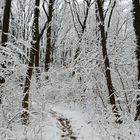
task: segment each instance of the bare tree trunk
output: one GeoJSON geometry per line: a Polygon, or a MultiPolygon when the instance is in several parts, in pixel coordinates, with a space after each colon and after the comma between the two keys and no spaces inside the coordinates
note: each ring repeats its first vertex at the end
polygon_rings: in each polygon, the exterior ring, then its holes
{"type": "Polygon", "coordinates": [[[106,47],[107,41],[106,33],[105,29],[104,16],[103,8],[103,4],[101,0],[96,0],[98,10],[99,16],[100,25],[99,25],[101,40],[102,52],[104,61],[105,69],[105,73],[107,85],[108,90],[109,94],[109,97],[110,103],[112,106],[112,110],[115,115],[117,118],[116,122],[119,122],[120,123],[119,117],[121,116],[118,113],[118,109],[116,105],[115,96],[114,94],[115,90],[112,83],[112,80],[110,68],[110,64],[107,51],[107,45],[106,47]]]}
{"type": "MultiPolygon", "coordinates": [[[[138,63],[137,61],[138,65],[137,63],[138,75],[138,89],[140,89],[140,4],[139,0],[132,0],[133,8],[133,18],[134,16],[133,20],[133,24],[136,36],[136,45],[137,43],[136,54],[137,59],[138,63]]],[[[136,109],[135,121],[139,119],[140,119],[140,95],[137,95],[137,101],[136,106],[137,104],[136,109]]]]}
{"type": "Polygon", "coordinates": [[[22,124],[24,125],[28,125],[29,123],[29,112],[28,114],[29,106],[29,92],[31,81],[33,70],[33,68],[35,64],[36,48],[38,44],[39,33],[38,22],[39,16],[39,12],[40,0],[35,0],[34,18],[32,29],[32,36],[33,38],[31,43],[32,47],[30,53],[30,60],[28,66],[28,68],[26,74],[25,85],[23,93],[24,95],[22,102],[23,112],[21,116],[22,118],[22,124]]]}
{"type": "Polygon", "coordinates": [[[35,13],[34,20],[33,31],[35,28],[35,35],[33,40],[36,40],[35,47],[35,65],[37,73],[39,72],[39,68],[38,70],[39,66],[39,55],[40,45],[40,41],[39,26],[39,12],[40,12],[39,8],[40,4],[40,0],[36,0],[36,4],[34,5],[38,8],[35,8],[34,15],[35,13]]]}
{"type": "MultiPolygon", "coordinates": [[[[11,5],[11,1],[13,0],[5,0],[5,5],[3,18],[2,29],[2,39],[1,40],[2,46],[6,46],[6,42],[8,41],[8,34],[7,34],[9,31],[9,23],[10,19],[11,5]]],[[[1,85],[1,84],[5,83],[5,78],[0,76],[0,87],[1,85]]],[[[2,64],[0,64],[2,68],[4,68],[5,70],[6,67],[4,63],[2,64]]],[[[2,96],[1,94],[0,97],[0,104],[2,104],[2,98],[1,100],[2,96]]],[[[5,55],[5,53],[2,54],[5,55]]]]}
{"type": "Polygon", "coordinates": [[[55,0],[49,0],[48,12],[47,17],[48,20],[47,21],[48,28],[47,29],[47,44],[46,49],[45,64],[45,71],[47,72],[49,70],[49,66],[51,61],[52,48],[52,44],[51,40],[52,36],[51,37],[52,33],[52,25],[51,21],[52,23],[53,9],[53,5],[55,0]]]}
{"type": "Polygon", "coordinates": [[[6,1],[4,11],[3,22],[2,27],[3,25],[2,30],[2,40],[1,41],[2,45],[6,45],[5,44],[8,40],[8,35],[7,34],[9,30],[9,23],[10,19],[11,7],[11,1],[13,0],[4,0],[6,1]]]}

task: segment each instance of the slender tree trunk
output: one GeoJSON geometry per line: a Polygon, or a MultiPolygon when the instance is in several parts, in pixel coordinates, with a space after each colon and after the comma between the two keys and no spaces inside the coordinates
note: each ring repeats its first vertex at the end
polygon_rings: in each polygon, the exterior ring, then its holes
{"type": "Polygon", "coordinates": [[[53,9],[54,0],[49,0],[48,13],[47,19],[48,17],[47,26],[48,24],[47,33],[47,42],[46,49],[45,64],[45,71],[47,72],[49,70],[49,66],[51,61],[52,49],[52,39],[51,41],[52,35],[51,37],[52,33],[52,23],[53,9]]]}
{"type": "MultiPolygon", "coordinates": [[[[136,36],[136,45],[137,43],[136,54],[137,59],[138,63],[137,61],[138,76],[138,89],[140,89],[140,4],[139,0],[132,0],[133,8],[133,18],[134,16],[133,20],[133,24],[136,36]]],[[[139,119],[140,119],[140,95],[137,95],[137,101],[136,106],[137,104],[136,109],[135,121],[139,119]]]]}
{"type": "Polygon", "coordinates": [[[40,60],[39,55],[40,45],[40,41],[38,40],[35,47],[36,49],[36,53],[35,62],[35,66],[37,69],[37,71],[39,71],[38,67],[39,69],[39,58],[40,60]]]}
{"type": "MultiPolygon", "coordinates": [[[[36,32],[35,30],[36,34],[35,32],[36,36],[35,40],[36,38],[35,49],[35,53],[36,51],[35,56],[35,64],[37,74],[39,71],[39,55],[40,45],[40,41],[39,26],[39,11],[40,13],[39,9],[38,10],[36,7],[35,11],[35,16],[36,14],[34,21],[35,22],[33,28],[35,28],[36,32]]],[[[38,6],[38,9],[40,4],[40,0],[37,0],[36,6],[38,6]]]]}
{"type": "Polygon", "coordinates": [[[21,116],[22,118],[22,124],[24,125],[28,125],[29,123],[29,112],[28,114],[29,108],[29,92],[31,81],[33,70],[33,68],[35,64],[36,52],[36,48],[38,44],[39,33],[38,22],[39,16],[39,12],[40,0],[35,0],[34,18],[32,30],[32,38],[33,38],[31,43],[32,47],[30,51],[30,60],[28,66],[28,68],[26,74],[25,85],[23,93],[24,95],[22,102],[23,112],[21,116]]]}
{"type": "Polygon", "coordinates": [[[97,3],[95,3],[95,11],[96,23],[96,32],[97,42],[96,40],[97,47],[99,44],[99,35],[100,37],[98,27],[99,20],[98,11],[97,3]]]}
{"type": "Polygon", "coordinates": [[[2,27],[3,25],[2,30],[2,40],[1,41],[2,45],[6,45],[5,44],[8,40],[8,35],[7,34],[9,30],[9,23],[10,19],[11,7],[11,1],[13,0],[4,0],[6,1],[4,11],[3,22],[2,27]]]}
{"type": "MultiPolygon", "coordinates": [[[[8,41],[8,34],[7,34],[9,31],[9,23],[10,19],[11,5],[11,1],[13,0],[5,0],[5,5],[3,18],[2,29],[2,36],[1,40],[2,46],[6,47],[4,46],[6,46],[6,42],[8,41]]],[[[0,86],[1,88],[1,84],[5,83],[5,78],[0,76],[0,86]]],[[[6,67],[4,63],[2,64],[0,64],[3,69],[7,68],[6,67]]],[[[2,104],[2,98],[1,100],[2,96],[1,94],[0,97],[0,104],[2,104]]],[[[2,54],[5,55],[5,53],[2,54]]]]}
{"type": "MultiPolygon", "coordinates": [[[[100,25],[99,25],[101,40],[102,52],[104,61],[105,69],[105,73],[107,85],[108,90],[109,94],[109,97],[110,103],[112,106],[112,110],[115,115],[117,118],[118,120],[120,116],[118,113],[118,109],[116,105],[115,97],[114,92],[115,92],[112,82],[112,80],[110,68],[110,64],[107,51],[107,45],[106,47],[107,41],[105,29],[104,16],[103,9],[103,5],[101,0],[98,0],[96,1],[98,10],[99,16],[100,25]]],[[[119,120],[115,121],[118,122],[118,121],[119,120]]],[[[120,119],[119,122],[120,124],[120,119]]]]}

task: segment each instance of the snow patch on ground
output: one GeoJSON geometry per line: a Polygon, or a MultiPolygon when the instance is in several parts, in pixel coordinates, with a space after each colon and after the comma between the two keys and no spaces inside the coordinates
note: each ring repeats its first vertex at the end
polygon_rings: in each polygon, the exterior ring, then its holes
{"type": "Polygon", "coordinates": [[[79,111],[73,111],[64,109],[66,108],[60,107],[53,107],[52,110],[67,118],[71,121],[72,128],[74,133],[75,133],[75,136],[77,136],[77,140],[102,140],[104,139],[100,137],[95,131],[91,125],[85,122],[84,118],[86,115],[79,111]]]}

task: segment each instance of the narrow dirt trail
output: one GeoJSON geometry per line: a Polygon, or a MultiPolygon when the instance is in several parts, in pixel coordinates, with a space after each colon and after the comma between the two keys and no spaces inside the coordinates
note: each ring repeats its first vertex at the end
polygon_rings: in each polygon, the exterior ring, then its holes
{"type": "Polygon", "coordinates": [[[72,110],[61,106],[53,106],[49,111],[51,116],[55,121],[56,126],[58,130],[59,139],[57,138],[56,140],[101,140],[105,139],[101,137],[99,133],[97,133],[97,129],[98,127],[96,123],[94,123],[94,127],[93,128],[92,124],[88,123],[87,118],[88,120],[88,114],[85,113],[78,110],[72,110]]]}
{"type": "Polygon", "coordinates": [[[52,110],[50,112],[52,115],[56,120],[57,121],[58,127],[61,131],[61,140],[77,140],[77,135],[76,137],[73,131],[73,126],[71,125],[71,121],[67,118],[63,116],[63,115],[56,112],[52,110]]]}

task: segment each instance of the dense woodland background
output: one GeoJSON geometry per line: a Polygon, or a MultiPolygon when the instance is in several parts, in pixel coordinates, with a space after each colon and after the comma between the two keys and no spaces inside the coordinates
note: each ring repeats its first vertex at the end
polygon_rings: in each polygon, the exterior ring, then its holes
{"type": "MultiPolygon", "coordinates": [[[[84,121],[89,124],[100,138],[104,140],[138,140],[140,136],[139,132],[140,128],[139,124],[140,118],[140,60],[140,0],[1,0],[0,3],[0,140],[50,140],[47,137],[47,128],[50,124],[46,124],[44,129],[43,125],[45,121],[51,121],[49,114],[53,107],[62,107],[70,111],[77,110],[85,114],[84,121]]],[[[83,140],[91,140],[98,139],[93,137],[83,140]]],[[[82,140],[75,136],[72,140],[82,140]]],[[[52,140],[60,140],[54,136],[52,140]]],[[[64,140],[69,139],[65,137],[64,140]]]]}

